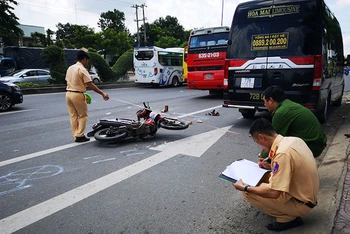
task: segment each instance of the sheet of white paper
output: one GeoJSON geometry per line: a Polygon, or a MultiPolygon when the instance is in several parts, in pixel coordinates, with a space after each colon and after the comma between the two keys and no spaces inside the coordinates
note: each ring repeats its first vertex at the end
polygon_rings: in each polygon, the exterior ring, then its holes
{"type": "Polygon", "coordinates": [[[244,159],[242,159],[234,162],[228,166],[227,167],[222,173],[224,175],[228,177],[232,178],[236,180],[242,179],[244,183],[252,186],[256,186],[265,173],[269,171],[270,170],[263,169],[259,167],[257,163],[244,159]]]}

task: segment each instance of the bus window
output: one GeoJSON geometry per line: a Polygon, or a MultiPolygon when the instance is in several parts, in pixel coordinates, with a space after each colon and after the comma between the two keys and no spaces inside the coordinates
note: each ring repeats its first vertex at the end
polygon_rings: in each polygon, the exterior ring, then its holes
{"type": "Polygon", "coordinates": [[[201,41],[200,44],[201,48],[202,47],[206,46],[206,42],[205,41],[201,41]]]}
{"type": "Polygon", "coordinates": [[[150,60],[152,59],[154,55],[153,51],[149,50],[147,51],[136,51],[135,54],[135,58],[138,60],[150,60]]]}

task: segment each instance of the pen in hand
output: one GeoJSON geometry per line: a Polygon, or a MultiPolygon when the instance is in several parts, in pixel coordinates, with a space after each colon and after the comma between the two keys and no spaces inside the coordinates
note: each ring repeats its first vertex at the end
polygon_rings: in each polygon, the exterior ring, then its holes
{"type": "Polygon", "coordinates": [[[267,157],[262,161],[265,162],[271,163],[271,159],[268,157],[267,157]]]}

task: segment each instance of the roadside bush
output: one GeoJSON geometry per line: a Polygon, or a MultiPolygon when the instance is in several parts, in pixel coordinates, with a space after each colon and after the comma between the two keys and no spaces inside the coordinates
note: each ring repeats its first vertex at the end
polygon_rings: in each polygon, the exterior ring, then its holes
{"type": "Polygon", "coordinates": [[[114,65],[113,65],[112,69],[116,74],[118,78],[122,77],[126,74],[128,70],[132,70],[133,68],[133,49],[130,49],[122,54],[118,59],[114,65]]]}
{"type": "Polygon", "coordinates": [[[107,63],[98,53],[92,52],[88,52],[88,53],[90,57],[89,63],[94,66],[97,70],[99,76],[102,82],[114,81],[118,80],[115,71],[114,73],[110,67],[109,67],[107,63]]]}
{"type": "Polygon", "coordinates": [[[33,88],[42,87],[38,84],[35,84],[31,82],[19,83],[15,82],[17,83],[14,83],[22,89],[27,88],[33,88]]]}
{"type": "Polygon", "coordinates": [[[52,79],[49,79],[50,84],[54,83],[57,84],[64,84],[66,83],[65,78],[66,72],[68,68],[64,57],[64,53],[63,49],[55,45],[51,45],[43,49],[41,56],[45,62],[49,64],[50,66],[50,71],[52,79]]]}

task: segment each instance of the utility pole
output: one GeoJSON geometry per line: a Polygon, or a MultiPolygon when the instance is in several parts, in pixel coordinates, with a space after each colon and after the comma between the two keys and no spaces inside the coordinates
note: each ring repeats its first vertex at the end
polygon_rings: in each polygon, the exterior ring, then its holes
{"type": "Polygon", "coordinates": [[[221,26],[223,26],[223,19],[224,5],[224,0],[222,0],[222,7],[221,20],[221,26]]]}
{"type": "Polygon", "coordinates": [[[143,4],[139,7],[142,7],[143,13],[143,19],[144,33],[144,45],[147,45],[147,41],[146,30],[145,20],[146,20],[145,16],[144,7],[148,7],[144,4],[143,4]]]}
{"type": "Polygon", "coordinates": [[[146,18],[145,17],[144,9],[145,5],[147,7],[145,4],[139,5],[136,4],[131,7],[136,9],[136,20],[135,20],[137,24],[137,38],[138,46],[140,46],[140,41],[139,26],[138,22],[141,21],[143,21],[144,29],[144,41],[145,45],[147,44],[146,33],[146,29],[145,22],[146,18]],[[138,19],[138,9],[140,6],[143,10],[143,19],[138,19]]]}
{"type": "Polygon", "coordinates": [[[137,41],[139,47],[140,45],[140,41],[139,28],[138,21],[139,23],[138,14],[138,9],[139,5],[136,4],[131,7],[136,9],[136,16],[137,30],[137,41]]]}

